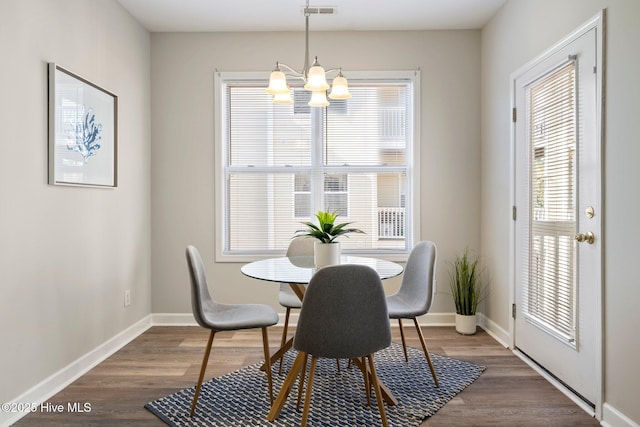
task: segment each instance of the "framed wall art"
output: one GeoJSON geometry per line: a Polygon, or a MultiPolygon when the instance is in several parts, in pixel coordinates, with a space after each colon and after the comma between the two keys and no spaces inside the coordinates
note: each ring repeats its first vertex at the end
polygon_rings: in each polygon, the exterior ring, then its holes
{"type": "Polygon", "coordinates": [[[117,186],[117,103],[118,99],[116,95],[53,63],[49,64],[49,185],[71,185],[112,188],[117,186]]]}

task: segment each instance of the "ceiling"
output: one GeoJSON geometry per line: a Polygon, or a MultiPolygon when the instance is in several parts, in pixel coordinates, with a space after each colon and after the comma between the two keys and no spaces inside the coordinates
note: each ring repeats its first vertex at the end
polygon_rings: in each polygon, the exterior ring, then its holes
{"type": "MultiPolygon", "coordinates": [[[[304,0],[118,0],[120,4],[151,32],[250,31],[304,31],[304,0]]],[[[382,30],[481,29],[507,0],[313,0],[309,7],[334,7],[337,13],[330,15],[310,15],[310,27],[311,31],[331,31],[352,30],[359,31],[382,30]]]]}

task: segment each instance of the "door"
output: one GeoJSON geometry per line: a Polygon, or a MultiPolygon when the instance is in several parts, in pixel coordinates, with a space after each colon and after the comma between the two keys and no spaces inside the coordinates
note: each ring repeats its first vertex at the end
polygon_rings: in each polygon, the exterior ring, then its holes
{"type": "Polygon", "coordinates": [[[514,241],[515,278],[514,337],[515,347],[564,384],[593,408],[599,400],[601,373],[601,321],[601,223],[602,213],[600,189],[601,171],[600,148],[600,70],[598,66],[600,27],[592,26],[578,32],[514,76],[514,168],[515,172],[514,241]]]}

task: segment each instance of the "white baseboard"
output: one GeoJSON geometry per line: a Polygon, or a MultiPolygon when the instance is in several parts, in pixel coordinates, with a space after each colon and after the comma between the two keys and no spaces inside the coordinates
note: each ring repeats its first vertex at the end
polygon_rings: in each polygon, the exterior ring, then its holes
{"type": "MultiPolygon", "coordinates": [[[[430,313],[418,317],[418,322],[420,326],[455,326],[455,313],[430,313]]],[[[392,327],[397,326],[397,322],[391,322],[392,327]]]]}
{"type": "Polygon", "coordinates": [[[482,313],[478,313],[477,316],[478,321],[478,325],[482,327],[489,335],[506,348],[509,348],[509,333],[482,313]]]}
{"type": "MultiPolygon", "coordinates": [[[[151,314],[139,321],[68,365],[44,380],[13,400],[10,404],[19,404],[39,405],[56,394],[97,365],[109,357],[148,329],[152,326],[151,314]]],[[[15,413],[0,411],[0,426],[9,426],[25,416],[28,412],[15,413]]]]}
{"type": "MultiPolygon", "coordinates": [[[[192,313],[157,313],[152,315],[152,326],[192,326],[197,325],[192,313]]],[[[451,326],[455,325],[455,313],[429,313],[426,315],[418,317],[418,321],[421,326],[451,326]]],[[[297,310],[291,313],[289,319],[289,326],[296,326],[300,312],[297,310]]],[[[285,313],[279,313],[279,317],[278,326],[284,326],[285,313]]],[[[397,322],[391,322],[391,327],[398,327],[397,322]]]]}
{"type": "Polygon", "coordinates": [[[197,326],[198,324],[195,319],[192,313],[191,312],[187,313],[156,313],[151,315],[152,319],[152,326],[197,326]]]}
{"type": "Polygon", "coordinates": [[[638,424],[609,404],[604,402],[603,409],[603,418],[600,425],[607,427],[640,427],[640,424],[638,424]]]}

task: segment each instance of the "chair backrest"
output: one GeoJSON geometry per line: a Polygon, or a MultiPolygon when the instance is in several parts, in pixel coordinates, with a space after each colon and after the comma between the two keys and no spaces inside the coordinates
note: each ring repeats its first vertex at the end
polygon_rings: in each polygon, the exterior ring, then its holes
{"type": "Polygon", "coordinates": [[[193,314],[198,324],[206,328],[210,327],[207,322],[205,312],[213,309],[217,304],[212,298],[209,292],[204,265],[201,257],[197,249],[193,246],[188,246],[186,250],[186,256],[190,274],[191,290],[191,298],[193,314]]]}
{"type": "Polygon", "coordinates": [[[294,237],[290,242],[285,256],[314,256],[314,243],[317,239],[305,237],[299,236],[301,237],[294,237]]]}
{"type": "Polygon", "coordinates": [[[413,301],[421,315],[427,313],[431,307],[435,292],[435,280],[437,253],[437,249],[435,245],[432,241],[420,241],[412,250],[406,263],[400,288],[397,293],[405,301],[413,301]]]}
{"type": "Polygon", "coordinates": [[[376,271],[366,265],[330,265],[319,269],[311,279],[303,300],[293,345],[296,349],[319,357],[336,358],[351,358],[364,356],[390,346],[391,340],[391,333],[384,290],[380,279],[376,271]]]}
{"type": "MultiPolygon", "coordinates": [[[[300,237],[294,237],[290,242],[286,254],[287,257],[305,256],[314,256],[314,243],[317,239],[298,236],[300,237]]],[[[288,283],[280,283],[280,291],[291,295],[295,295],[288,283]]]]}

